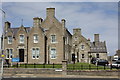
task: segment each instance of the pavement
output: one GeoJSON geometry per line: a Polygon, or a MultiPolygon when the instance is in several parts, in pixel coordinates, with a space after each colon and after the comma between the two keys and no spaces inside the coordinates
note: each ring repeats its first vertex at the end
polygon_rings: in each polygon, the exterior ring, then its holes
{"type": "Polygon", "coordinates": [[[120,79],[112,78],[4,78],[1,80],[118,80],[120,79]]]}
{"type": "Polygon", "coordinates": [[[119,80],[120,80],[120,77],[118,76],[93,76],[79,75],[64,75],[60,74],[62,75],[58,74],[60,75],[54,74],[13,74],[15,75],[9,74],[5,74],[4,73],[3,78],[54,78],[52,77],[57,78],[112,78],[110,79],[117,78],[118,79],[119,77],[119,80]]]}

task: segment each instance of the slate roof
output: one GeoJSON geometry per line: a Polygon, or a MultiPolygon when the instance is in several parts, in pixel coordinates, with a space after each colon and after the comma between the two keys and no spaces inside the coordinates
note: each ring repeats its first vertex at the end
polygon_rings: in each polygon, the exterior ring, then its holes
{"type": "Polygon", "coordinates": [[[93,53],[107,53],[106,43],[104,42],[90,42],[90,52],[93,53]]]}
{"type": "MultiPolygon", "coordinates": [[[[8,31],[9,33],[11,31],[13,34],[14,37],[17,33],[19,29],[19,27],[17,28],[9,28],[8,31]]],[[[30,31],[31,27],[24,27],[27,33],[30,31]]]]}

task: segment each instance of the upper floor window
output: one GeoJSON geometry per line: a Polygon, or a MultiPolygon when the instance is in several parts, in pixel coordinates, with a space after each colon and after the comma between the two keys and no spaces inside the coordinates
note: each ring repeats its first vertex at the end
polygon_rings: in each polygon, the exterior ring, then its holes
{"type": "Polygon", "coordinates": [[[51,59],[55,59],[56,57],[56,49],[54,48],[51,49],[51,54],[50,55],[51,59]]]}
{"type": "Polygon", "coordinates": [[[12,44],[12,36],[8,36],[8,44],[12,44]]]}
{"type": "Polygon", "coordinates": [[[32,51],[32,58],[34,59],[38,59],[39,57],[40,52],[39,48],[33,48],[32,51]]]}
{"type": "Polygon", "coordinates": [[[24,43],[24,35],[20,35],[20,43],[24,43]]]}
{"type": "Polygon", "coordinates": [[[69,40],[68,37],[65,37],[65,44],[69,44],[69,40]]]}
{"type": "Polygon", "coordinates": [[[99,58],[99,54],[96,54],[96,58],[99,58]]]}
{"type": "Polygon", "coordinates": [[[12,57],[13,49],[6,49],[6,59],[12,59],[12,57]]]}
{"type": "Polygon", "coordinates": [[[34,43],[38,43],[38,35],[36,33],[34,36],[34,43]]]}
{"type": "Polygon", "coordinates": [[[77,41],[78,39],[77,35],[76,37],[75,35],[74,40],[77,41]]]}
{"type": "Polygon", "coordinates": [[[84,45],[81,45],[81,49],[84,50],[84,45]]]}
{"type": "Polygon", "coordinates": [[[56,35],[51,35],[51,41],[52,43],[56,42],[56,35]]]}

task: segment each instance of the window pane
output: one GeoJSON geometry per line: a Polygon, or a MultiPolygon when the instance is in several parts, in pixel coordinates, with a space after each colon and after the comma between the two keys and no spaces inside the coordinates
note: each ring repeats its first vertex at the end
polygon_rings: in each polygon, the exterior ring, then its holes
{"type": "Polygon", "coordinates": [[[36,33],[34,36],[34,43],[38,43],[38,35],[36,33]]]}
{"type": "Polygon", "coordinates": [[[9,53],[11,59],[12,57],[12,49],[9,49],[9,53]]]}
{"type": "Polygon", "coordinates": [[[96,57],[99,58],[99,54],[96,54],[96,57]]]}
{"type": "Polygon", "coordinates": [[[32,52],[32,58],[35,58],[35,49],[33,47],[32,52]]]}
{"type": "Polygon", "coordinates": [[[36,48],[36,58],[39,58],[39,48],[36,48]]]}
{"type": "Polygon", "coordinates": [[[84,49],[84,45],[81,45],[81,49],[84,49]]]}
{"type": "Polygon", "coordinates": [[[51,49],[51,58],[56,58],[56,49],[51,49]]]}
{"type": "Polygon", "coordinates": [[[20,43],[24,43],[24,35],[20,35],[20,43]]]}
{"type": "Polygon", "coordinates": [[[9,49],[7,49],[6,52],[6,58],[9,58],[9,49]]]}
{"type": "Polygon", "coordinates": [[[12,36],[8,36],[8,44],[12,44],[12,36]]]}
{"type": "Polygon", "coordinates": [[[51,35],[51,42],[56,42],[56,36],[55,35],[51,35]]]}
{"type": "Polygon", "coordinates": [[[84,54],[82,54],[82,58],[84,58],[84,54]]]}

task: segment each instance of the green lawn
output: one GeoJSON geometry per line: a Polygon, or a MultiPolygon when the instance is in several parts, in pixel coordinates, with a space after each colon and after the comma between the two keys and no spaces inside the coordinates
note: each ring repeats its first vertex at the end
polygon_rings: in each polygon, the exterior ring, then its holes
{"type": "MultiPolygon", "coordinates": [[[[104,66],[106,67],[102,66],[97,66],[93,64],[85,63],[76,63],[74,64],[67,64],[67,70],[111,70],[108,66],[104,66]]],[[[34,64],[36,65],[32,64],[18,64],[18,68],[62,68],[62,64],[34,64]]],[[[10,67],[11,68],[17,68],[17,65],[12,65],[14,66],[10,67]]],[[[112,70],[116,70],[114,67],[112,70]]]]}
{"type": "Polygon", "coordinates": [[[97,66],[93,64],[85,63],[76,63],[74,64],[68,64],[67,67],[68,70],[105,70],[103,69],[108,70],[109,70],[111,69],[107,66],[103,67],[105,66],[97,66]]]}

